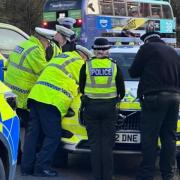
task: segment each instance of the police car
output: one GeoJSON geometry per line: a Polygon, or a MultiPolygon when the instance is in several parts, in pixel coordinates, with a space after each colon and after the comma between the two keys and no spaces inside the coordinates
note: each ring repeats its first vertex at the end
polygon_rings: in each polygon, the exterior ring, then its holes
{"type": "Polygon", "coordinates": [[[15,115],[14,109],[16,105],[16,99],[15,101],[16,96],[12,93],[12,91],[0,81],[0,180],[13,180],[15,176],[17,159],[18,147],[20,130],[19,119],[16,114],[15,115]]]}
{"type": "MultiPolygon", "coordinates": [[[[125,81],[126,93],[124,98],[121,102],[119,106],[119,111],[118,120],[116,126],[116,142],[114,148],[114,153],[123,154],[141,154],[141,144],[140,121],[140,112],[141,110],[139,102],[137,98],[137,93],[138,79],[132,79],[129,75],[128,70],[132,63],[137,52],[139,48],[138,46],[122,46],[120,47],[114,47],[110,49],[110,57],[117,61],[117,63],[121,69],[123,73],[125,81]]],[[[62,140],[63,144],[63,148],[69,151],[74,152],[90,152],[88,141],[87,134],[85,127],[81,125],[78,120],[78,112],[80,104],[80,95],[75,98],[73,102],[71,107],[75,113],[70,115],[62,120],[63,135],[62,140]]],[[[177,143],[177,147],[180,148],[180,118],[178,124],[177,143]]]]}

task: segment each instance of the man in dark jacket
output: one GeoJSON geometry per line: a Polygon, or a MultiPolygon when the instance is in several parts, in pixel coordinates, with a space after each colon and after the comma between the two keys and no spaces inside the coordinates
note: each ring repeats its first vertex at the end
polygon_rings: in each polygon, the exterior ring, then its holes
{"type": "Polygon", "coordinates": [[[161,40],[159,33],[153,32],[148,32],[141,37],[145,44],[141,46],[129,71],[131,77],[136,78],[140,78],[139,82],[138,91],[138,96],[140,100],[142,110],[141,127],[142,153],[143,159],[137,174],[137,180],[153,180],[154,173],[155,169],[155,164],[157,153],[157,143],[159,136],[161,141],[160,162],[160,169],[163,180],[172,180],[174,175],[175,158],[176,150],[176,133],[178,114],[179,109],[180,89],[180,59],[174,49],[165,44],[165,42],[161,40]]]}

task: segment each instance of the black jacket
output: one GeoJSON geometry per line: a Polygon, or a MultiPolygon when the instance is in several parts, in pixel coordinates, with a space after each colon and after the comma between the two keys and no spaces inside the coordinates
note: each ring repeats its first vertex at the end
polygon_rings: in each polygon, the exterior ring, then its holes
{"type": "Polygon", "coordinates": [[[164,91],[172,92],[176,92],[180,93],[180,58],[176,52],[173,48],[165,44],[161,39],[157,40],[157,39],[152,42],[147,43],[142,46],[141,47],[137,54],[133,63],[129,70],[130,76],[134,78],[140,78],[138,89],[138,97],[142,97],[142,95],[154,93],[164,91]]]}

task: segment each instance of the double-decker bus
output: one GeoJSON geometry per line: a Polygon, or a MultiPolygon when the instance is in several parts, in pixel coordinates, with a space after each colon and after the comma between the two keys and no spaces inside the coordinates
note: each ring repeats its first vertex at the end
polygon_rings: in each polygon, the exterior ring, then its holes
{"type": "Polygon", "coordinates": [[[76,22],[74,26],[74,30],[76,31],[79,43],[89,48],[90,48],[93,42],[96,37],[105,37],[114,45],[119,43],[117,42],[133,41],[139,43],[140,41],[138,37],[145,33],[145,29],[149,26],[154,28],[154,30],[160,32],[162,36],[166,42],[172,45],[176,45],[176,20],[173,13],[170,3],[166,0],[47,0],[44,5],[43,14],[43,23],[45,27],[50,28],[54,28],[57,23],[57,19],[60,17],[72,17],[76,19],[76,22]],[[135,35],[132,37],[127,37],[129,38],[122,37],[122,31],[124,30],[130,31],[135,35]]]}

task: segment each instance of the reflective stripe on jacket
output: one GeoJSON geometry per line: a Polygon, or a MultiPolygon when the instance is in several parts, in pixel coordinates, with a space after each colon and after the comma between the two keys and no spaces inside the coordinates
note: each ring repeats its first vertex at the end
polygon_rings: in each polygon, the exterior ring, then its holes
{"type": "Polygon", "coordinates": [[[86,95],[90,98],[97,99],[106,99],[110,98],[117,97],[117,92],[115,80],[117,73],[117,68],[116,64],[109,59],[108,58],[100,59],[98,59],[96,58],[86,62],[86,77],[85,94],[86,95]]]}
{"type": "Polygon", "coordinates": [[[62,48],[58,47],[54,42],[52,42],[53,52],[53,57],[54,57],[62,53],[62,48]]]}
{"type": "Polygon", "coordinates": [[[13,92],[17,95],[17,106],[20,108],[26,109],[27,107],[27,98],[30,91],[32,87],[35,83],[37,79],[47,63],[45,57],[45,50],[42,44],[36,37],[32,36],[29,39],[21,43],[20,45],[16,46],[15,50],[10,54],[9,59],[6,76],[5,79],[5,84],[11,88],[13,92]]]}
{"type": "Polygon", "coordinates": [[[31,91],[28,98],[31,99],[47,104],[49,104],[57,107],[57,108],[61,113],[62,118],[67,112],[68,108],[69,108],[72,101],[73,97],[77,96],[78,92],[79,71],[84,62],[84,61],[81,57],[76,51],[71,51],[73,52],[67,52],[57,56],[50,61],[39,78],[37,82],[31,91]]]}

